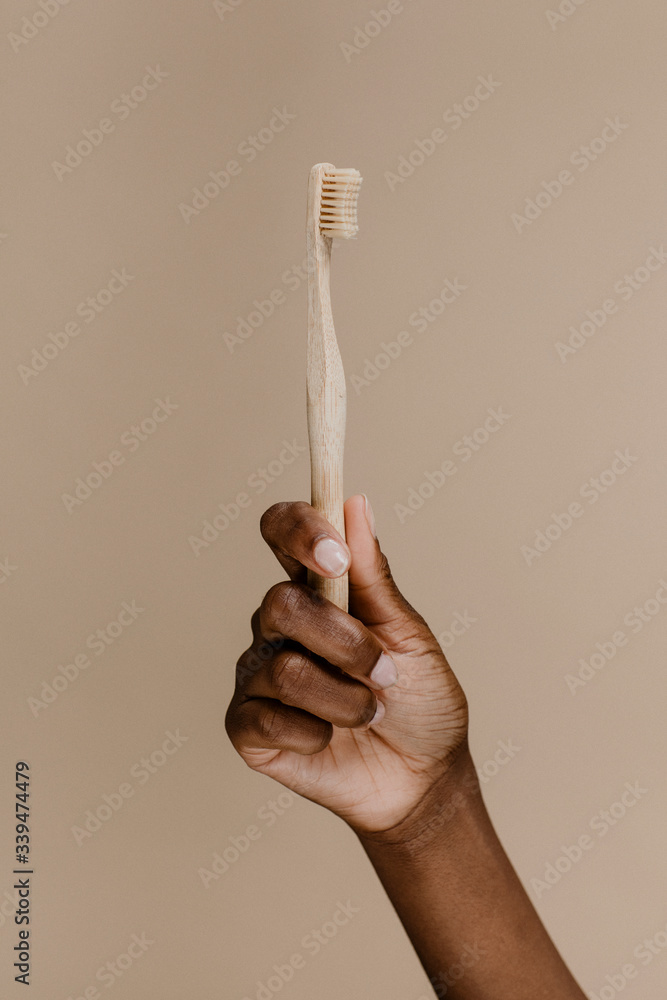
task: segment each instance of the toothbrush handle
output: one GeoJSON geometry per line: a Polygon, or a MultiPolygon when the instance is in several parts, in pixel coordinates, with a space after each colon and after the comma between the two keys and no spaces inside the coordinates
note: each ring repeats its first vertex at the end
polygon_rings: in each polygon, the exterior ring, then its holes
{"type": "MultiPolygon", "coordinates": [[[[309,175],[306,238],[308,262],[308,333],[306,387],[307,393],[307,414],[311,464],[311,503],[345,539],[343,503],[343,455],[346,415],[346,386],[343,366],[334,328],[330,296],[330,271],[332,239],[321,234],[319,222],[324,171],[335,168],[330,164],[322,163],[314,166],[309,175]]],[[[334,579],[322,577],[308,569],[307,581],[318,593],[344,610],[348,610],[348,575],[334,579]]]]}
{"type": "MultiPolygon", "coordinates": [[[[331,381],[327,379],[319,399],[308,399],[308,428],[311,463],[311,503],[345,539],[343,481],[343,452],[346,410],[345,392],[340,392],[337,383],[338,379],[331,381]]],[[[307,583],[321,595],[344,610],[348,611],[348,575],[333,579],[322,577],[309,569],[307,583]]]]}

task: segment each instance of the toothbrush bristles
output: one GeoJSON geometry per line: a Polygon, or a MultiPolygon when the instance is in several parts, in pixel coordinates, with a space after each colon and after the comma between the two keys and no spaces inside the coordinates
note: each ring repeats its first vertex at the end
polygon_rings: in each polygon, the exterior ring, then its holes
{"type": "Polygon", "coordinates": [[[325,173],[323,178],[320,213],[320,229],[323,235],[331,238],[350,239],[355,238],[358,231],[357,216],[357,200],[362,179],[359,171],[352,168],[336,168],[332,171],[325,173]]]}

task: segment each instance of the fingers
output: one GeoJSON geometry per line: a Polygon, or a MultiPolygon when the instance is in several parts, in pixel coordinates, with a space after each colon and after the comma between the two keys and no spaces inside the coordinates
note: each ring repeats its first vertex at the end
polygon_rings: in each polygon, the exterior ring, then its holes
{"type": "Polygon", "coordinates": [[[260,607],[256,624],[262,637],[269,642],[289,638],[351,676],[362,680],[375,688],[385,688],[394,684],[398,677],[396,666],[384,650],[378,639],[358,620],[322,598],[306,585],[284,581],[274,586],[267,593],[260,607]]]}
{"type": "Polygon", "coordinates": [[[339,673],[335,673],[299,648],[288,648],[277,652],[264,668],[257,671],[241,686],[244,698],[273,699],[285,705],[299,708],[340,728],[364,727],[378,721],[383,712],[381,707],[377,718],[379,704],[370,689],[363,684],[339,673]]]}
{"type": "Polygon", "coordinates": [[[232,743],[249,760],[285,749],[309,756],[323,751],[332,739],[334,728],[363,729],[379,725],[386,709],[374,692],[396,684],[398,671],[387,650],[413,656],[438,645],[427,624],[400,593],[376,538],[373,514],[364,495],[352,496],[345,504],[345,541],[321,514],[305,502],[278,503],[266,511],[260,521],[261,533],[292,580],[272,586],[252,618],[253,644],[238,661],[236,690],[224,721],[232,743]],[[307,568],[332,579],[349,571],[350,591],[350,615],[307,587],[307,568]]]}
{"type": "Polygon", "coordinates": [[[327,747],[333,735],[333,726],[365,729],[380,722],[385,712],[384,706],[365,685],[319,662],[306,651],[289,642],[276,650],[269,642],[256,640],[238,661],[236,690],[226,714],[225,725],[229,738],[239,753],[248,754],[258,750],[291,750],[304,755],[317,754],[327,747]]]}
{"type": "Polygon", "coordinates": [[[394,581],[388,561],[381,549],[375,533],[375,520],[369,501],[362,493],[348,499],[344,506],[347,543],[353,557],[349,572],[349,612],[370,627],[382,627],[383,636],[391,637],[391,650],[400,651],[405,644],[407,649],[413,649],[413,639],[417,637],[428,644],[432,639],[432,635],[424,619],[405,598],[394,581]]]}
{"type": "Polygon", "coordinates": [[[236,750],[240,753],[261,749],[291,750],[308,756],[325,750],[334,731],[331,723],[316,717],[298,708],[283,705],[279,702],[264,698],[255,698],[241,703],[232,702],[226,716],[225,723],[227,733],[236,750]]]}
{"type": "Polygon", "coordinates": [[[386,556],[382,552],[376,536],[372,508],[363,494],[357,494],[347,500],[344,507],[346,542],[320,513],[304,501],[277,503],[265,512],[260,521],[261,532],[293,582],[306,583],[306,567],[330,579],[349,572],[350,614],[370,626],[386,626],[391,633],[411,632],[415,627],[426,634],[428,627],[422,618],[402,595],[392,576],[386,556]]]}
{"type": "Polygon", "coordinates": [[[349,575],[350,603],[355,603],[355,612],[361,609],[363,619],[370,624],[383,624],[389,619],[405,612],[404,601],[393,579],[389,565],[373,532],[374,518],[370,504],[362,493],[348,499],[344,506],[346,533],[353,556],[353,564],[349,575]]]}
{"type": "Polygon", "coordinates": [[[306,567],[325,577],[336,578],[346,572],[350,563],[350,552],[346,543],[325,517],[304,501],[277,503],[264,512],[260,522],[261,533],[292,580],[306,582],[306,567]]]}

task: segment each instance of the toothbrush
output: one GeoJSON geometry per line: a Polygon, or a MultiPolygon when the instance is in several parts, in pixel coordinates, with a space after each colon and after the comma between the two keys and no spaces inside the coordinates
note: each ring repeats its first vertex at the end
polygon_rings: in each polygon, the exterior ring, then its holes
{"type": "MultiPolygon", "coordinates": [[[[334,329],[330,295],[330,265],[333,240],[354,238],[357,233],[357,201],[362,178],[356,169],[338,169],[328,163],[319,163],[312,167],[309,177],[306,234],[308,262],[308,334],[307,357],[307,415],[311,465],[311,503],[345,539],[343,479],[343,457],[346,415],[346,385],[342,361],[334,329]]],[[[348,573],[336,579],[324,578],[308,570],[307,583],[322,596],[347,612],[348,606],[348,573]]]]}

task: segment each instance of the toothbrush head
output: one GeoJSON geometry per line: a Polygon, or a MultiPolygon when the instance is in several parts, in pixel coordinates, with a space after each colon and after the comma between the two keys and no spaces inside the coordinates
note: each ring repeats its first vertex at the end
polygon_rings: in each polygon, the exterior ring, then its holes
{"type": "Polygon", "coordinates": [[[359,171],[353,168],[337,168],[328,166],[322,176],[322,184],[319,223],[321,234],[332,239],[354,239],[358,231],[357,216],[357,200],[362,179],[359,171]]]}

